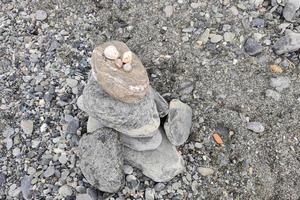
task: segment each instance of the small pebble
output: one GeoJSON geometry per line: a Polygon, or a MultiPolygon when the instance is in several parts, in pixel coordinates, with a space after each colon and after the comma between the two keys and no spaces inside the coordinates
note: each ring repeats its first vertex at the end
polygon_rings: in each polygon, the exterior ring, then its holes
{"type": "Polygon", "coordinates": [[[155,191],[153,189],[147,188],[145,192],[145,200],[154,200],[155,191]]]}
{"type": "Polygon", "coordinates": [[[76,79],[68,78],[66,80],[67,85],[72,88],[76,87],[78,83],[78,81],[76,79]]]}
{"type": "Polygon", "coordinates": [[[123,66],[124,71],[128,72],[132,71],[132,65],[129,63],[125,64],[123,66]]]}
{"type": "Polygon", "coordinates": [[[124,165],[123,168],[124,173],[127,174],[132,174],[133,172],[133,168],[129,165],[124,165]]]}
{"type": "Polygon", "coordinates": [[[212,43],[216,43],[220,42],[223,38],[223,36],[222,35],[214,34],[210,34],[210,40],[212,43]]]}
{"type": "Polygon", "coordinates": [[[123,64],[123,63],[121,59],[117,59],[115,60],[115,64],[118,68],[122,68],[123,64]]]}
{"type": "Polygon", "coordinates": [[[208,176],[213,174],[214,172],[214,170],[210,168],[200,167],[199,166],[198,171],[202,176],[208,176]]]}
{"type": "Polygon", "coordinates": [[[60,187],[58,191],[61,196],[64,197],[71,196],[73,192],[71,187],[67,185],[64,185],[60,187]]]}
{"type": "Polygon", "coordinates": [[[245,43],[244,46],[245,52],[252,56],[256,55],[262,52],[263,48],[262,47],[256,40],[252,38],[248,38],[245,43]]]}
{"type": "Polygon", "coordinates": [[[158,183],[154,186],[154,190],[157,192],[161,191],[165,188],[165,184],[163,183],[158,183]]]}
{"type": "Polygon", "coordinates": [[[128,63],[132,63],[132,58],[133,56],[131,51],[127,51],[123,53],[125,54],[122,55],[122,62],[127,64],[128,63]]]}
{"type": "Polygon", "coordinates": [[[22,129],[25,134],[30,135],[33,131],[33,121],[29,120],[22,120],[21,123],[21,125],[20,125],[22,129]]]}
{"type": "Polygon", "coordinates": [[[169,5],[165,7],[164,10],[166,17],[171,17],[173,13],[174,8],[172,8],[174,7],[169,5]]]}
{"type": "Polygon", "coordinates": [[[111,46],[107,46],[104,50],[104,56],[108,59],[114,60],[118,58],[120,55],[118,51],[115,46],[109,45],[111,46]]]}
{"type": "Polygon", "coordinates": [[[262,123],[258,122],[248,122],[247,125],[247,129],[251,130],[252,131],[257,133],[261,133],[264,132],[265,129],[262,123]]]}
{"type": "Polygon", "coordinates": [[[47,13],[43,10],[38,10],[37,12],[36,10],[35,16],[38,21],[43,21],[47,19],[47,13]]]}

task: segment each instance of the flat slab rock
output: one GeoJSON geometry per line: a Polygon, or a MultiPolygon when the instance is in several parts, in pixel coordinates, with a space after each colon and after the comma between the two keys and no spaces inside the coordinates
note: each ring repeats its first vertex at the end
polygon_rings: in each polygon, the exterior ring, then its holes
{"type": "Polygon", "coordinates": [[[273,46],[273,50],[274,50],[276,54],[280,55],[286,53],[296,51],[300,49],[300,33],[296,33],[291,31],[286,31],[286,35],[280,38],[273,46]]]}
{"type": "Polygon", "coordinates": [[[152,137],[146,137],[140,138],[130,137],[123,134],[120,134],[121,141],[125,146],[137,151],[144,151],[153,150],[157,149],[160,145],[162,141],[162,131],[161,129],[157,129],[152,137]]]}
{"type": "Polygon", "coordinates": [[[164,127],[167,137],[172,144],[178,146],[183,144],[188,138],[190,134],[190,130],[192,125],[192,111],[191,107],[177,99],[175,99],[170,102],[169,110],[169,114],[166,122],[164,125],[164,127]]]}
{"type": "Polygon", "coordinates": [[[103,128],[98,130],[91,134],[84,135],[80,140],[78,150],[79,162],[79,166],[83,174],[89,183],[95,187],[102,191],[107,192],[113,193],[119,191],[123,186],[124,180],[123,169],[122,146],[119,139],[118,133],[112,129],[108,128],[103,128]]]}
{"type": "Polygon", "coordinates": [[[131,65],[133,71],[127,72],[117,67],[114,60],[106,59],[104,55],[104,49],[111,45],[115,46],[121,55],[125,52],[130,50],[125,43],[117,41],[111,41],[103,44],[95,48],[92,54],[92,59],[91,61],[92,65],[92,69],[97,80],[105,92],[109,94],[113,97],[121,101],[129,103],[133,103],[139,101],[145,96],[149,89],[149,81],[148,76],[146,70],[143,65],[139,58],[133,53],[132,61],[131,65]]]}
{"type": "Polygon", "coordinates": [[[95,79],[91,76],[87,84],[84,89],[82,96],[78,98],[77,104],[81,110],[85,111],[90,116],[96,119],[105,127],[109,127],[114,129],[122,133],[132,137],[150,137],[154,135],[160,124],[160,120],[159,116],[153,97],[149,91],[144,98],[140,101],[136,103],[130,104],[119,101],[112,97],[104,91],[95,79]]]}
{"type": "Polygon", "coordinates": [[[124,147],[124,159],[132,165],[140,169],[142,173],[156,182],[165,182],[170,180],[176,176],[184,171],[184,162],[180,154],[177,152],[176,147],[171,144],[164,134],[162,134],[162,142],[160,146],[156,150],[150,151],[136,151],[126,147],[124,147]]]}

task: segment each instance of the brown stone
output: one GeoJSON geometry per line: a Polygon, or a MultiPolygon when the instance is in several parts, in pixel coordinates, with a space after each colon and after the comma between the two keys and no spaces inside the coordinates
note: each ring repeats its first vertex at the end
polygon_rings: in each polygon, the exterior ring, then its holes
{"type": "Polygon", "coordinates": [[[104,57],[104,50],[107,46],[111,45],[115,46],[121,55],[130,50],[125,43],[117,41],[111,41],[103,44],[95,48],[92,54],[92,67],[93,73],[98,83],[102,86],[103,90],[113,97],[123,102],[128,103],[134,103],[142,99],[146,94],[149,88],[149,81],[146,70],[138,57],[132,52],[132,70],[129,72],[123,71],[125,70],[117,67],[114,60],[110,60],[104,57]]]}

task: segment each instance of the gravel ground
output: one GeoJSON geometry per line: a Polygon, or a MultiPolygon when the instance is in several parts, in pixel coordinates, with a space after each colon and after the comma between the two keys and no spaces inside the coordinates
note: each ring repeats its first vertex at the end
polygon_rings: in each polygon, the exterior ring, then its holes
{"type": "Polygon", "coordinates": [[[292,22],[288,22],[282,17],[283,7],[282,1],[244,0],[209,0],[195,1],[179,0],[175,1],[93,0],[74,1],[68,0],[19,1],[13,0],[1,0],[0,5],[0,111],[0,199],[155,199],[248,199],[299,200],[300,196],[300,121],[300,74],[299,51],[278,55],[273,52],[272,45],[283,35],[286,28],[300,33],[300,10],[297,11],[292,22]],[[167,183],[155,183],[130,166],[126,166],[126,185],[123,190],[116,194],[101,193],[86,182],[77,165],[76,148],[81,135],[85,134],[87,117],[76,105],[76,101],[86,83],[90,67],[90,58],[93,48],[99,44],[112,39],[123,41],[139,56],[147,69],[152,85],[169,101],[174,98],[179,98],[193,108],[193,123],[192,134],[187,143],[179,148],[186,163],[186,172],[167,183]],[[216,130],[223,137],[224,145],[217,145],[211,136],[216,130]]]}

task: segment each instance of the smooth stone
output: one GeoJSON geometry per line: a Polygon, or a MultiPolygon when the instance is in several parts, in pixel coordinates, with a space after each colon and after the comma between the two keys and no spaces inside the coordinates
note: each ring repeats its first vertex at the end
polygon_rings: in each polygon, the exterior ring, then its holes
{"type": "Polygon", "coordinates": [[[210,168],[200,167],[199,166],[198,171],[202,176],[209,176],[213,174],[214,172],[214,170],[210,168]]]}
{"type": "Polygon", "coordinates": [[[252,131],[257,133],[261,133],[264,132],[265,129],[262,123],[258,122],[248,122],[247,125],[247,129],[251,130],[252,131]]]}
{"type": "Polygon", "coordinates": [[[235,36],[235,34],[231,32],[225,32],[224,35],[224,40],[227,42],[232,42],[234,40],[235,36]]]}
{"type": "Polygon", "coordinates": [[[244,46],[245,52],[249,54],[251,56],[257,55],[257,54],[261,53],[263,49],[262,48],[262,47],[256,40],[252,38],[248,38],[245,43],[244,46]]]}
{"type": "Polygon", "coordinates": [[[270,86],[275,88],[276,90],[280,92],[289,87],[291,83],[290,79],[288,78],[290,77],[283,76],[279,76],[281,77],[271,78],[270,82],[270,86]]]}
{"type": "Polygon", "coordinates": [[[132,65],[129,63],[127,63],[123,65],[123,67],[124,71],[129,72],[133,71],[132,70],[132,65]]]}
{"type": "Polygon", "coordinates": [[[78,82],[76,79],[75,79],[70,78],[66,79],[66,82],[69,87],[73,88],[77,86],[78,82]]]}
{"type": "Polygon", "coordinates": [[[84,176],[89,183],[95,187],[102,191],[107,192],[113,193],[119,191],[123,185],[123,181],[124,177],[123,172],[122,146],[120,142],[118,133],[112,129],[108,128],[103,128],[98,130],[93,133],[85,135],[80,139],[78,150],[79,166],[84,176]]]}
{"type": "Polygon", "coordinates": [[[266,89],[266,96],[272,98],[276,101],[279,101],[281,97],[281,94],[273,90],[268,89],[267,91],[266,89]]]}
{"type": "Polygon", "coordinates": [[[128,52],[124,52],[122,56],[122,62],[125,63],[131,63],[132,62],[132,58],[133,56],[131,51],[126,51],[128,52]]]}
{"type": "Polygon", "coordinates": [[[44,173],[44,177],[47,178],[51,176],[55,173],[55,169],[54,166],[49,166],[45,172],[44,173]]]}
{"type": "Polygon", "coordinates": [[[90,196],[91,195],[84,193],[86,194],[77,194],[76,196],[76,200],[94,200],[94,198],[90,196]]]}
{"type": "Polygon", "coordinates": [[[203,44],[206,44],[208,42],[210,34],[210,29],[207,28],[201,35],[199,39],[203,44]]]}
{"type": "Polygon", "coordinates": [[[175,99],[170,102],[169,110],[169,114],[167,120],[164,125],[164,127],[167,137],[172,144],[176,146],[182,145],[188,138],[189,137],[192,124],[192,111],[191,107],[177,99],[175,99]]]}
{"type": "Polygon", "coordinates": [[[138,187],[140,183],[138,179],[133,175],[127,175],[126,178],[127,185],[130,189],[134,189],[138,188],[138,187]]]}
{"type": "Polygon", "coordinates": [[[102,90],[101,86],[96,82],[92,76],[91,76],[88,82],[83,91],[83,95],[78,100],[77,104],[79,108],[86,112],[90,116],[97,119],[103,126],[112,128],[122,133],[132,137],[150,137],[155,134],[154,130],[157,130],[160,124],[160,120],[152,94],[151,95],[150,90],[142,100],[136,103],[132,104],[125,103],[117,100],[102,90]]]}
{"type": "Polygon", "coordinates": [[[92,70],[96,79],[106,93],[118,100],[127,103],[134,103],[139,101],[144,98],[149,89],[149,81],[147,73],[142,63],[136,54],[132,53],[132,63],[131,61],[132,70],[129,72],[122,70],[115,66],[115,61],[106,59],[103,55],[103,52],[106,47],[112,45],[116,47],[118,51],[122,54],[130,50],[125,43],[117,41],[111,41],[103,44],[95,48],[92,54],[91,64],[92,66],[92,70]]]}
{"type": "Polygon", "coordinates": [[[171,17],[173,13],[174,9],[173,6],[168,5],[168,6],[165,7],[163,11],[165,12],[166,17],[171,17]]]}
{"type": "Polygon", "coordinates": [[[20,125],[24,133],[28,135],[32,134],[33,130],[33,121],[31,120],[22,120],[21,123],[21,125],[20,125]]]}
{"type": "Polygon", "coordinates": [[[216,43],[220,42],[223,38],[223,36],[222,35],[214,34],[210,34],[210,40],[212,43],[216,43]]]}
{"type": "Polygon", "coordinates": [[[150,86],[150,91],[151,91],[154,97],[154,99],[156,106],[158,112],[160,117],[161,118],[165,117],[169,112],[169,106],[167,102],[156,90],[151,87],[150,86]]]}
{"type": "Polygon", "coordinates": [[[47,14],[44,10],[37,10],[35,14],[35,16],[38,21],[42,21],[46,20],[48,15],[47,14]]]}
{"type": "Polygon", "coordinates": [[[165,182],[170,180],[176,176],[184,171],[184,163],[183,159],[176,149],[168,140],[164,134],[163,135],[162,142],[160,146],[156,150],[148,151],[136,151],[131,149],[127,147],[124,147],[124,160],[141,170],[144,175],[150,178],[156,182],[165,182]]]}
{"type": "Polygon", "coordinates": [[[10,197],[18,197],[21,191],[21,189],[19,186],[18,188],[16,184],[13,184],[9,187],[8,194],[10,197]]]}
{"type": "Polygon", "coordinates": [[[90,117],[88,118],[87,127],[87,133],[93,133],[95,131],[104,127],[98,120],[92,117],[90,117]]]}
{"type": "Polygon", "coordinates": [[[58,191],[61,196],[64,197],[71,196],[73,192],[71,187],[67,185],[64,185],[60,187],[58,191]]]}
{"type": "Polygon", "coordinates": [[[105,58],[113,60],[117,59],[120,55],[120,54],[117,49],[114,45],[108,45],[110,46],[106,46],[103,51],[103,56],[104,54],[105,58]]]}
{"type": "Polygon", "coordinates": [[[163,183],[158,183],[154,186],[154,190],[157,192],[158,192],[162,191],[165,187],[165,184],[163,183]]]}
{"type": "Polygon", "coordinates": [[[276,54],[280,55],[286,53],[296,51],[300,49],[300,33],[296,33],[291,31],[287,31],[285,36],[281,37],[273,46],[273,50],[274,50],[276,54]]]}
{"type": "Polygon", "coordinates": [[[162,137],[161,134],[162,130],[161,129],[157,129],[159,130],[156,130],[154,135],[151,137],[136,138],[127,136],[123,134],[120,134],[120,137],[122,142],[125,146],[137,151],[141,151],[154,150],[158,148],[162,141],[162,137]]]}
{"type": "Polygon", "coordinates": [[[31,182],[32,178],[29,176],[24,176],[21,181],[21,189],[22,195],[25,200],[27,200],[31,199],[31,182]]]}
{"type": "Polygon", "coordinates": [[[123,167],[123,169],[124,173],[128,175],[133,173],[133,169],[130,165],[126,165],[126,163],[123,167]]]}
{"type": "Polygon", "coordinates": [[[292,21],[296,13],[296,12],[300,7],[300,1],[298,0],[287,0],[285,6],[283,10],[283,17],[288,21],[292,21]]]}
{"type": "Polygon", "coordinates": [[[6,175],[2,172],[0,170],[0,186],[2,187],[6,182],[6,175]]]}

